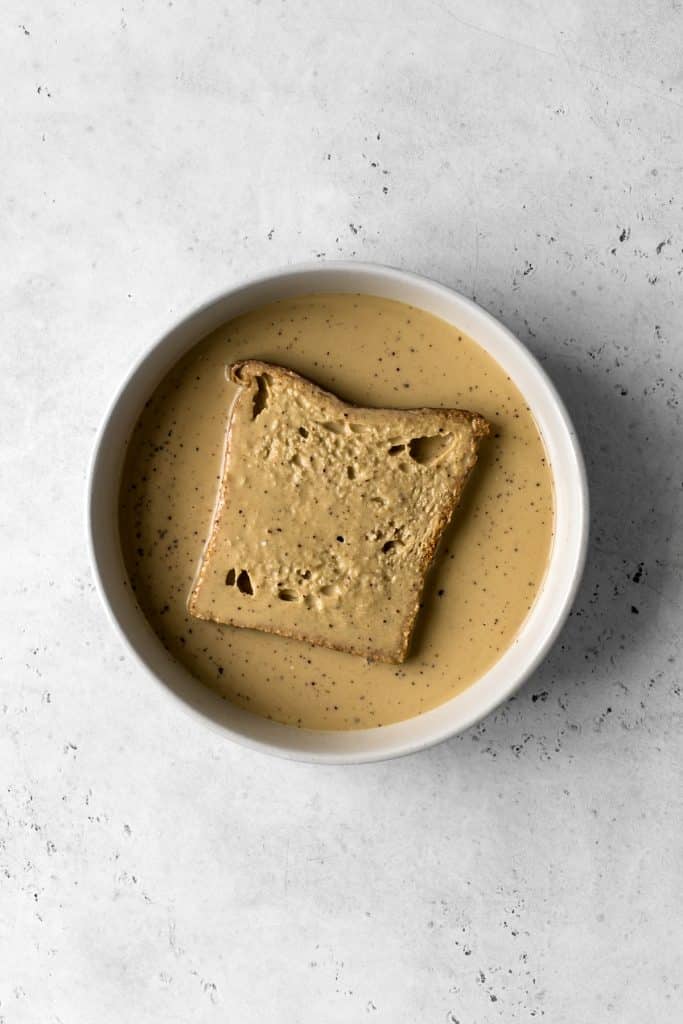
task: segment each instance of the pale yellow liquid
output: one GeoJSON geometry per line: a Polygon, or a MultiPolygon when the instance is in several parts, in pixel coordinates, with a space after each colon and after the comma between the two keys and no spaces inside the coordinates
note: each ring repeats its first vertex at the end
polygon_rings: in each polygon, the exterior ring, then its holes
{"type": "Polygon", "coordinates": [[[314,729],[352,729],[391,724],[433,708],[474,683],[510,645],[539,591],[550,551],[553,526],[553,483],[539,432],[524,399],[497,363],[476,343],[442,320],[408,305],[368,296],[336,294],[300,297],[264,307],[223,326],[201,342],[171,371],[147,402],[130,442],[121,486],[120,525],[124,560],[140,606],[167,649],[198,678],[242,707],[275,720],[314,729]],[[186,601],[210,523],[220,475],[225,429],[233,388],[225,379],[225,366],[249,357],[287,366],[352,403],[382,407],[458,407],[482,413],[494,426],[494,436],[484,442],[477,466],[429,576],[410,656],[403,665],[393,666],[267,634],[193,619],[186,610],[186,601]]]}

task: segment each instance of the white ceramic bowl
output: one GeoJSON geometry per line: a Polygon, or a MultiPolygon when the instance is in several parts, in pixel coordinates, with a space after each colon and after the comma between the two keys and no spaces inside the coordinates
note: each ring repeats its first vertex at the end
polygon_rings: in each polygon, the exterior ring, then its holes
{"type": "Polygon", "coordinates": [[[89,480],[88,503],[88,536],[94,575],[109,617],[142,671],[160,684],[163,691],[228,738],[268,754],[315,762],[348,763],[380,760],[421,750],[471,727],[514,692],[536,668],[554,642],[568,614],[582,574],[588,535],[588,495],[585,471],[578,440],[563,403],[542,368],[522,344],[494,318],[471,301],[445,287],[416,275],[380,265],[341,261],[288,267],[262,276],[223,293],[196,309],[154,343],[129,373],[108,410],[96,442],[89,480]],[[551,555],[543,586],[515,641],[494,666],[470,688],[434,710],[398,724],[359,731],[309,731],[272,722],[240,709],[213,693],[167,653],[139,609],[125,580],[117,523],[118,488],[126,443],[143,405],[163,376],[189,348],[218,326],[240,314],[271,301],[312,292],[359,292],[399,300],[423,309],[462,329],[484,347],[509,374],[529,404],[544,440],[553,475],[555,492],[555,531],[551,555]]]}

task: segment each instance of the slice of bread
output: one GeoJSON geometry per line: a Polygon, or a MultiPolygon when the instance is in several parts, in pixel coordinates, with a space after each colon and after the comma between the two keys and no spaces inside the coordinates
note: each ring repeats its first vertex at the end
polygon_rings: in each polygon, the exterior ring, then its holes
{"type": "Polygon", "coordinates": [[[229,416],[224,463],[212,527],[188,601],[189,612],[197,618],[269,632],[395,664],[406,658],[424,584],[440,538],[458,504],[482,438],[490,432],[487,422],[477,414],[451,409],[394,410],[353,407],[286,368],[251,360],[233,364],[229,377],[241,387],[229,416]]]}

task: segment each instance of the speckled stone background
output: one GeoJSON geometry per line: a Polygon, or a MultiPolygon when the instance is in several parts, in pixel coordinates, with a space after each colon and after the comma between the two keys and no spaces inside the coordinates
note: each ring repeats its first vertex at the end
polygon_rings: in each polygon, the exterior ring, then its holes
{"type": "Polygon", "coordinates": [[[0,1024],[223,1024],[375,1022],[468,1024],[545,1018],[550,1023],[681,1021],[683,854],[681,699],[682,451],[683,147],[682,8],[679,0],[480,0],[294,0],[101,3],[3,0],[0,58],[2,144],[0,450],[2,541],[0,744],[0,1024]],[[554,653],[522,692],[478,728],[421,756],[371,767],[329,769],[276,762],[230,746],[165,702],[123,654],[93,591],[84,545],[84,473],[98,422],[120,376],[156,334],[195,303],[245,275],[289,261],[337,256],[383,261],[430,274],[475,298],[517,332],[547,366],[576,418],[590,470],[594,513],[588,571],[574,613],[554,653]]]}

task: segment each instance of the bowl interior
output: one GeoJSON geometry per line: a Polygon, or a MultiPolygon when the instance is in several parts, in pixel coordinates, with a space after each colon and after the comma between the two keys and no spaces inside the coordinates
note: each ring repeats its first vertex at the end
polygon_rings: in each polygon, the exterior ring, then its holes
{"type": "Polygon", "coordinates": [[[587,537],[588,501],[584,466],[575,432],[558,394],[538,363],[513,335],[480,307],[449,289],[418,276],[390,268],[356,263],[330,263],[288,268],[260,278],[220,296],[196,310],[168,332],[137,363],[115,397],[97,439],[90,476],[88,508],[88,534],[95,577],[108,612],[123,639],[145,670],[185,707],[234,740],[272,754],[311,761],[332,762],[370,761],[405,754],[431,745],[472,725],[510,695],[530,674],[553,643],[567,615],[582,573],[587,537]],[[313,292],[359,292],[397,300],[419,307],[462,329],[491,354],[512,378],[530,407],[543,438],[553,476],[555,495],[555,529],[549,563],[539,595],[512,645],[478,682],[446,703],[415,718],[386,727],[346,732],[317,732],[274,723],[239,708],[209,690],[168,654],[140,611],[128,585],[119,542],[117,516],[118,492],[126,445],[143,404],[163,377],[187,350],[222,323],[270,301],[313,292]]]}

